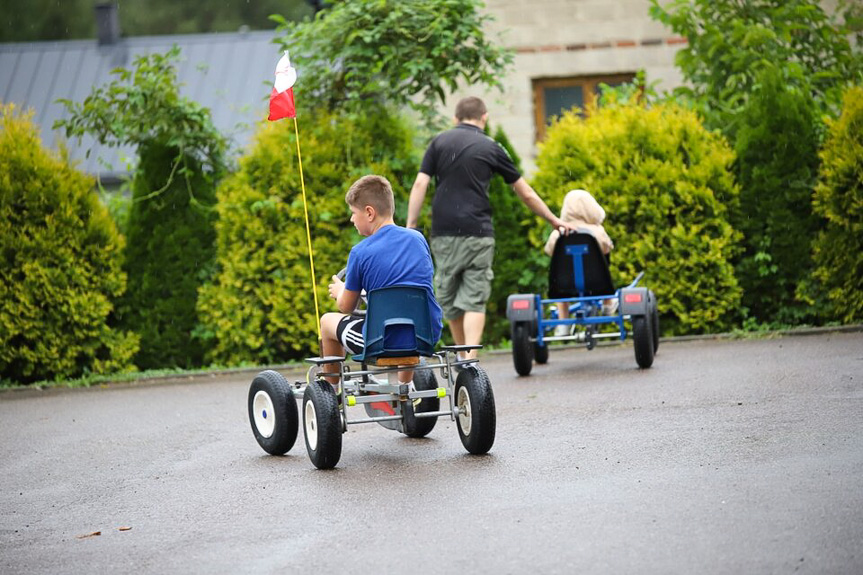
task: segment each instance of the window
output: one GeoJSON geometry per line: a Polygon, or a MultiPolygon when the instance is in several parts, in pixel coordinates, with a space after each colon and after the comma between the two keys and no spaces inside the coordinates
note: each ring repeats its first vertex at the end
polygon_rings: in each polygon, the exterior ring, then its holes
{"type": "Polygon", "coordinates": [[[587,105],[594,102],[599,92],[600,83],[615,86],[631,82],[636,75],[629,73],[601,76],[540,79],[533,80],[536,140],[540,141],[545,138],[546,128],[551,122],[552,118],[560,115],[565,111],[577,106],[582,110],[582,116],[587,105]]]}

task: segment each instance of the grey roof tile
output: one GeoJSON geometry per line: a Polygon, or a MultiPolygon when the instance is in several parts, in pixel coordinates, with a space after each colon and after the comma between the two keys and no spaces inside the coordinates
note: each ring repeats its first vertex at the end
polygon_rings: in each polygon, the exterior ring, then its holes
{"type": "MultiPolygon", "coordinates": [[[[98,47],[96,40],[83,40],[0,44],[0,99],[34,110],[34,120],[40,128],[44,145],[55,148],[65,135],[52,129],[54,122],[67,116],[65,108],[56,101],[61,97],[81,103],[94,88],[116,79],[110,72],[117,67],[129,67],[139,55],[167,52],[175,43],[180,49],[180,62],[177,67],[181,94],[210,109],[214,123],[224,134],[234,139],[235,146],[240,149],[248,145],[256,124],[266,118],[268,97],[276,64],[281,54],[272,41],[277,34],[273,31],[253,31],[249,32],[123,38],[118,44],[98,47]]],[[[125,174],[127,161],[135,156],[133,149],[115,149],[99,145],[87,136],[79,143],[76,138],[68,142],[71,157],[80,162],[79,167],[89,173],[110,177],[125,174]]]]}

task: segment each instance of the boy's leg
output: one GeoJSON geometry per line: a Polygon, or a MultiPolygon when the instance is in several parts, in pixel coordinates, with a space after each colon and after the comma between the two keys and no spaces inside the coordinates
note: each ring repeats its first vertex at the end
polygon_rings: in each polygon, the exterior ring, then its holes
{"type": "MultiPolygon", "coordinates": [[[[326,313],[321,318],[322,354],[325,356],[334,356],[338,355],[343,356],[345,352],[343,347],[337,337],[337,330],[339,323],[346,315],[338,313],[326,313]]],[[[324,364],[322,367],[324,371],[331,372],[339,371],[340,366],[337,362],[332,364],[324,364]]],[[[325,378],[330,384],[338,385],[339,381],[337,377],[329,376],[325,378]]]]}

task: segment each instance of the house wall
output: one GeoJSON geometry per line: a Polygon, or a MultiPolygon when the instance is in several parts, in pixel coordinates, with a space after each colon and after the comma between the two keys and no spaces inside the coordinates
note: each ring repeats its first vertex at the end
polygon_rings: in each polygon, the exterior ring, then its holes
{"type": "Polygon", "coordinates": [[[658,81],[657,90],[672,89],[682,83],[681,73],[674,66],[674,56],[687,42],[649,17],[649,0],[535,0],[529,3],[522,0],[486,0],[486,12],[496,19],[487,29],[487,37],[515,50],[514,66],[504,80],[504,93],[482,87],[480,91],[468,87],[451,95],[441,113],[451,116],[458,99],[469,94],[483,97],[489,110],[490,122],[503,128],[520,157],[527,178],[534,172],[537,151],[532,79],[631,73],[644,69],[648,85],[658,81]]]}

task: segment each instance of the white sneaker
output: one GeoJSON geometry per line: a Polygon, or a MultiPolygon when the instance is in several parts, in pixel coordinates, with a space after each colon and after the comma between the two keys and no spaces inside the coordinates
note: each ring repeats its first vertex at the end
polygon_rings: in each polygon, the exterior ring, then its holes
{"type": "Polygon", "coordinates": [[[619,300],[616,298],[604,301],[602,305],[602,315],[609,316],[616,315],[619,308],[619,300]]]}
{"type": "Polygon", "coordinates": [[[565,336],[569,336],[570,334],[571,326],[562,324],[555,326],[554,332],[554,336],[558,337],[565,336]]]}

